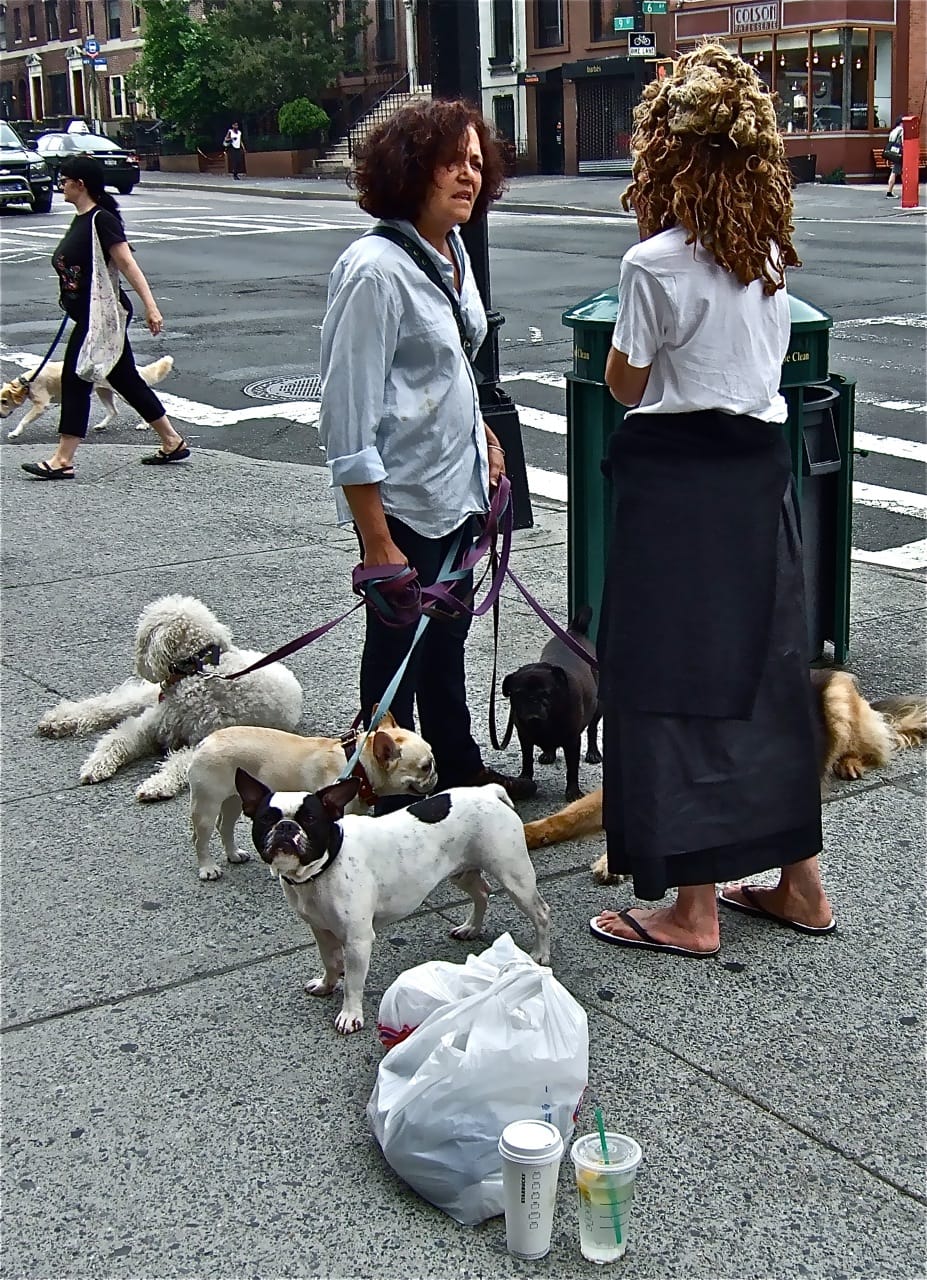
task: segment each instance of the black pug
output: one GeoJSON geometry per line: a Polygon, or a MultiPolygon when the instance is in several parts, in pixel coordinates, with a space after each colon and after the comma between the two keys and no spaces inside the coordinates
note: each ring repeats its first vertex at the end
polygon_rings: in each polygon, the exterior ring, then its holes
{"type": "MultiPolygon", "coordinates": [[[[601,713],[596,672],[557,637],[553,637],[543,648],[539,662],[525,665],[505,677],[501,693],[510,700],[514,725],[522,748],[522,777],[533,781],[534,747],[541,747],[540,763],[549,764],[555,761],[558,746],[563,749],[566,766],[566,799],[569,803],[582,797],[578,774],[582,731],[587,730],[586,763],[594,764],[602,762],[597,739],[601,713]]],[[[595,652],[586,635],[593,610],[585,605],[577,612],[568,629],[570,636],[591,655],[595,652]]]]}

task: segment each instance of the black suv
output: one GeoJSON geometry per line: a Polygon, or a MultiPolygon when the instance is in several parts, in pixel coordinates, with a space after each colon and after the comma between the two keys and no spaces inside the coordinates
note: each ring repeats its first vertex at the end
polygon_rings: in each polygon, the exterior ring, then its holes
{"type": "Polygon", "coordinates": [[[0,207],[10,203],[27,203],[35,213],[47,213],[51,211],[53,195],[52,179],[47,166],[39,154],[25,145],[16,132],[6,121],[0,121],[0,207]]]}

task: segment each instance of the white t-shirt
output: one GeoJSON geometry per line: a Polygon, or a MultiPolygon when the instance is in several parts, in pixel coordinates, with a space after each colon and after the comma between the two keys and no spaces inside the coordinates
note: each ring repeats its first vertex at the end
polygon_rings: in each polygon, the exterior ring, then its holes
{"type": "Polygon", "coordinates": [[[759,279],[744,287],[733,274],[721,268],[701,245],[686,245],[686,229],[677,227],[658,234],[632,247],[623,257],[619,285],[619,308],[611,344],[636,368],[652,367],[641,403],[631,413],[680,413],[711,409],[770,422],[786,422],[787,404],[778,391],[782,364],[790,341],[790,315],[786,289],[767,296],[759,279]]]}
{"type": "Polygon", "coordinates": [[[230,145],[235,149],[241,149],[242,134],[241,131],[230,128],[227,135],[230,145]]]}

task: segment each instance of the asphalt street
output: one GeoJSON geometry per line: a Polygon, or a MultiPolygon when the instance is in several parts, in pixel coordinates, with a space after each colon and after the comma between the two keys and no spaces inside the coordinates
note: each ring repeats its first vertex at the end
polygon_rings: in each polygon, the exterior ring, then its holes
{"type": "MultiPolygon", "coordinates": [[[[121,201],[131,238],[166,319],[165,333],[154,340],[137,320],[131,334],[140,362],[170,352],[176,369],[162,388],[169,411],[193,443],[265,459],[315,463],[322,460],[315,429],[319,339],[329,269],[341,250],[370,223],[352,203],[334,199],[298,201],[233,192],[168,189],[149,181],[121,201]]],[[[904,569],[926,565],[924,469],[925,374],[924,219],[888,218],[878,190],[842,194],[831,218],[819,188],[815,213],[798,222],[797,244],[805,266],[790,277],[790,290],[833,315],[830,370],[857,378],[857,445],[866,450],[855,461],[854,546],[857,556],[904,569]]],[[[525,212],[514,205],[492,212],[490,227],[493,302],[505,316],[500,345],[502,378],[520,409],[532,492],[549,499],[566,499],[564,375],[572,361],[571,335],[561,322],[562,310],[616,281],[621,254],[637,239],[634,221],[588,211],[525,212]]],[[[0,259],[5,300],[0,353],[5,379],[42,354],[59,321],[49,256],[72,213],[57,194],[52,213],[43,217],[10,211],[3,219],[0,259]]],[[[51,411],[16,443],[25,458],[41,452],[55,434],[55,415],[51,411]]],[[[108,441],[138,442],[128,410],[105,434],[108,441]]]]}

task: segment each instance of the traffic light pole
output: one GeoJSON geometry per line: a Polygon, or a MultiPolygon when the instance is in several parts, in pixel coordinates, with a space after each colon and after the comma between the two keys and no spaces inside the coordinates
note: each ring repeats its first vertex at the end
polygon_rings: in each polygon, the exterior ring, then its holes
{"type": "MultiPolygon", "coordinates": [[[[505,318],[491,306],[490,274],[487,218],[465,224],[460,229],[487,314],[489,330],[486,340],[474,360],[481,410],[485,422],[499,439],[505,453],[506,471],[511,483],[515,529],[532,527],[533,519],[521,431],[516,406],[499,384],[498,332],[505,318]]],[[[430,0],[430,19],[432,39],[432,91],[435,98],[463,98],[481,107],[481,87],[478,0],[430,0]]]]}

